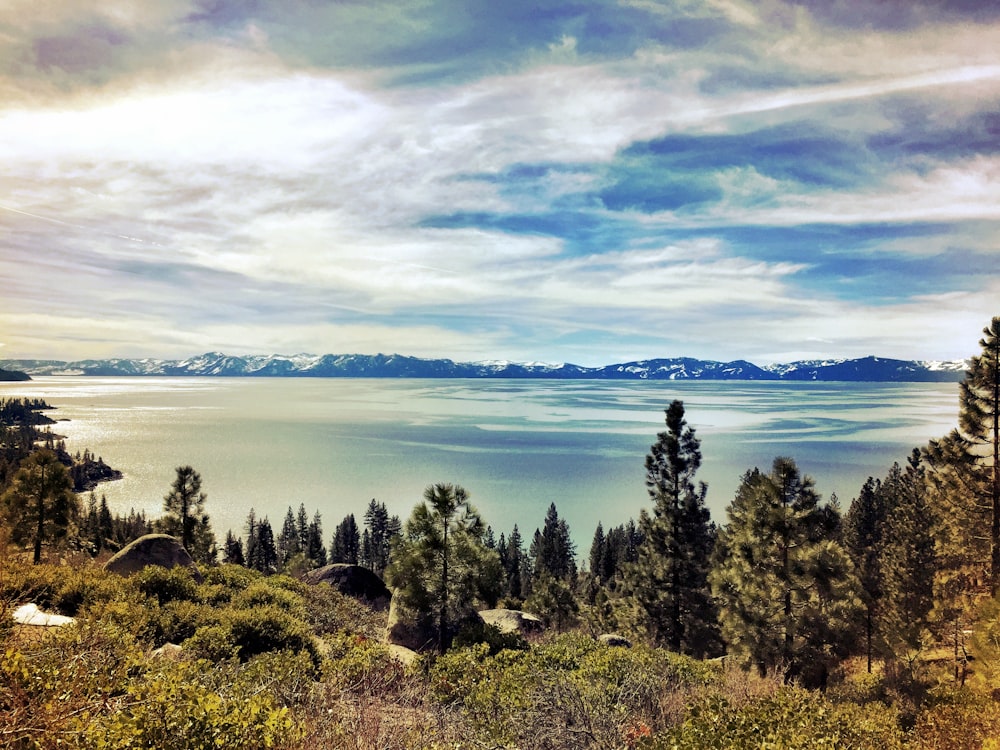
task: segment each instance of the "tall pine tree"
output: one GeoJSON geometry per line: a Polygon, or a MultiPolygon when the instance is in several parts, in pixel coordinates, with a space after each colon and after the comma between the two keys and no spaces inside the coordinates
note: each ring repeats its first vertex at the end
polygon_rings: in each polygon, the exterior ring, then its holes
{"type": "Polygon", "coordinates": [[[635,612],[637,623],[654,642],[676,652],[701,656],[720,650],[716,612],[708,583],[708,576],[715,533],[705,501],[707,487],[702,481],[695,485],[695,476],[701,464],[700,442],[686,422],[683,402],[675,399],[665,411],[667,430],[659,433],[645,460],[647,490],[653,503],[653,514],[643,511],[638,522],[643,541],[638,545],[638,561],[629,567],[623,593],[635,612]]]}
{"type": "Polygon", "coordinates": [[[833,514],[820,500],[809,477],[803,477],[792,459],[776,458],[768,475],[756,469],[746,473],[727,512],[728,523],[719,533],[709,580],[719,601],[722,632],[730,652],[757,667],[761,673],[779,669],[787,679],[798,678],[811,685],[823,685],[832,662],[848,653],[861,604],[850,558],[836,538],[833,514]]]}

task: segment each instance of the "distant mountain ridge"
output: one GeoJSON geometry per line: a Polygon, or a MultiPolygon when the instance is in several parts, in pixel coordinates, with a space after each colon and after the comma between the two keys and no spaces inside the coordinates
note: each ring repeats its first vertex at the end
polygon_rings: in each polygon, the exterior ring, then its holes
{"type": "Polygon", "coordinates": [[[448,359],[428,359],[399,355],[266,355],[234,356],[211,352],[184,360],[131,359],[82,360],[70,362],[50,360],[0,360],[0,368],[15,369],[34,375],[126,376],[295,377],[394,378],[479,378],[542,379],[830,381],[863,382],[958,382],[964,377],[965,361],[923,361],[890,359],[872,356],[854,359],[810,360],[761,367],[744,360],[725,362],[687,358],[660,358],[589,368],[572,364],[519,363],[503,361],[458,362],[448,359]]]}

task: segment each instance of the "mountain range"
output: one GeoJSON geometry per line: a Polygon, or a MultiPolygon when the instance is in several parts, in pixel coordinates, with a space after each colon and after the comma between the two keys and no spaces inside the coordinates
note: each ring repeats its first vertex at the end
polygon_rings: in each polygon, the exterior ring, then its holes
{"type": "Polygon", "coordinates": [[[413,378],[475,378],[645,380],[724,380],[898,382],[956,382],[963,379],[966,361],[924,361],[891,359],[872,356],[854,359],[811,360],[762,366],[743,360],[723,362],[690,358],[668,358],[644,360],[597,367],[586,367],[573,364],[520,363],[505,361],[457,362],[448,359],[428,359],[399,355],[269,355],[233,356],[213,352],[183,360],[135,359],[82,360],[69,362],[50,360],[0,360],[0,368],[22,371],[32,375],[135,376],[318,377],[413,378]]]}

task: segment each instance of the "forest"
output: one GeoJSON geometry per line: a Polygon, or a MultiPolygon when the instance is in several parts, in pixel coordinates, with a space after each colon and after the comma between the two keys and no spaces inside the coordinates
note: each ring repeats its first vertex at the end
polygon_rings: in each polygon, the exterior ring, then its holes
{"type": "Polygon", "coordinates": [[[992,318],[958,388],[959,424],[865,482],[845,508],[837,497],[825,498],[789,455],[747,470],[722,519],[712,519],[705,503],[701,445],[679,399],[665,406],[664,428],[636,464],[648,489],[648,508],[624,524],[595,528],[589,550],[578,550],[554,502],[535,532],[490,528],[460,484],[431,483],[405,520],[375,500],[341,520],[326,540],[320,513],[290,506],[280,526],[250,511],[244,527],[217,541],[199,471],[179,466],[159,518],[111,513],[95,482],[114,471],[88,452],[73,456],[50,430],[44,401],[0,400],[0,746],[14,748],[835,748],[1000,749],[1000,317],[992,318]],[[104,568],[114,555],[148,534],[169,534],[190,554],[191,566],[150,565],[127,577],[104,568]],[[315,580],[332,565],[363,568],[383,580],[392,596],[388,608],[315,580]],[[74,620],[62,628],[18,626],[11,613],[27,603],[74,620]],[[519,627],[489,625],[486,614],[501,611],[519,627]]]}

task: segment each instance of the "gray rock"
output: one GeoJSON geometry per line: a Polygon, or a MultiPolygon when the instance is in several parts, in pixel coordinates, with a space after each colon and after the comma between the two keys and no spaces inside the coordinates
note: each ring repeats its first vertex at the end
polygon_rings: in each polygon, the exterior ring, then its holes
{"type": "Polygon", "coordinates": [[[392,597],[389,608],[385,639],[387,644],[398,646],[417,652],[433,650],[437,645],[437,635],[434,629],[425,622],[420,622],[405,612],[399,604],[398,597],[392,597]]]}
{"type": "Polygon", "coordinates": [[[105,563],[105,570],[127,577],[139,572],[148,566],[153,565],[168,568],[183,566],[190,570],[194,579],[200,584],[204,580],[193,560],[177,538],[162,534],[150,534],[139,538],[125,547],[105,563]]]}
{"type": "Polygon", "coordinates": [[[388,649],[391,656],[405,667],[410,667],[421,657],[417,652],[406,647],[395,644],[388,644],[388,649]]]}
{"type": "Polygon", "coordinates": [[[621,635],[617,634],[602,634],[596,639],[601,643],[608,646],[614,647],[631,648],[633,644],[628,639],[621,635]]]}
{"type": "Polygon", "coordinates": [[[178,661],[183,658],[184,650],[182,646],[172,643],[167,643],[162,646],[152,651],[151,656],[158,659],[164,659],[170,661],[178,661]]]}
{"type": "Polygon", "coordinates": [[[371,570],[363,566],[337,563],[304,573],[302,581],[311,584],[328,583],[344,595],[363,600],[375,609],[382,611],[388,608],[391,597],[391,593],[380,577],[371,570]]]}
{"type": "Polygon", "coordinates": [[[524,635],[544,631],[544,623],[538,616],[518,610],[502,609],[480,610],[479,615],[487,625],[491,625],[506,633],[517,633],[524,635]]]}
{"type": "MultiPolygon", "coordinates": [[[[434,651],[438,646],[438,635],[431,615],[418,616],[399,604],[399,596],[393,596],[389,608],[385,642],[390,645],[401,646],[419,653],[434,651]]],[[[448,642],[458,632],[466,627],[482,626],[484,620],[474,611],[469,611],[458,621],[450,624],[448,642]]]]}

